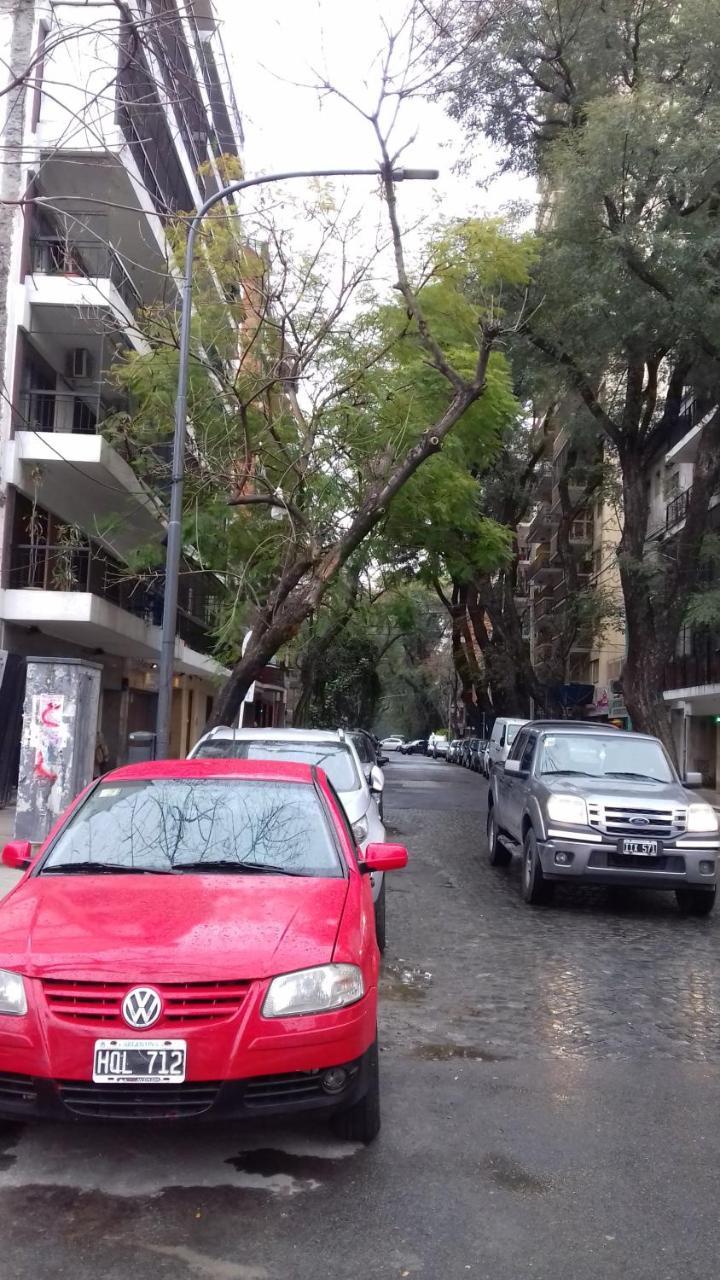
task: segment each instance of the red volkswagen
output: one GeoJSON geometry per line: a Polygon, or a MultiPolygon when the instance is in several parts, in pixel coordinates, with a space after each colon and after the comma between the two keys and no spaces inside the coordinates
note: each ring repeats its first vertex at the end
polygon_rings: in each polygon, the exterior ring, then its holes
{"type": "Polygon", "coordinates": [[[28,868],[24,877],[0,905],[0,1116],[119,1119],[234,1118],[313,1111],[327,1112],[340,1136],[367,1142],[376,1136],[380,1123],[377,1032],[378,952],[369,872],[397,870],[408,862],[403,846],[376,843],[360,853],[336,795],[322,770],[289,762],[197,760],[136,765],[107,774],[78,798],[31,863],[29,845],[14,842],[2,853],[5,865],[28,868]]]}

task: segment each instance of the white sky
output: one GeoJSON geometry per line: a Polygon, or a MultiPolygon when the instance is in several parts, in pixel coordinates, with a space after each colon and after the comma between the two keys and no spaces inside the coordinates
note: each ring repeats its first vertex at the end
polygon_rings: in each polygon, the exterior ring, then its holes
{"type": "MultiPolygon", "coordinates": [[[[340,101],[332,97],[320,102],[316,93],[299,85],[316,81],[318,72],[353,97],[370,102],[374,60],[385,43],[380,17],[392,28],[406,12],[407,0],[266,0],[252,5],[245,0],[216,0],[246,135],[246,170],[248,175],[290,168],[373,166],[379,159],[370,126],[340,101]]],[[[478,177],[490,177],[495,164],[489,153],[475,165],[473,175],[460,176],[452,168],[464,151],[461,133],[438,105],[414,99],[404,105],[397,137],[400,142],[417,133],[417,138],[403,158],[406,164],[440,169],[439,183],[409,182],[398,190],[403,217],[413,223],[425,215],[465,216],[498,211],[505,202],[532,196],[532,188],[515,178],[503,179],[484,191],[477,186],[478,177]]]]}

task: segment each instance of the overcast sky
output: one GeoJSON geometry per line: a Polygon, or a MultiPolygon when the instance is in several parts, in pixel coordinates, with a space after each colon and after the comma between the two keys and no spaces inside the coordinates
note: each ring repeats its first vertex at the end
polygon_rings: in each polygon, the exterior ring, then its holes
{"type": "MultiPolygon", "coordinates": [[[[293,168],[375,165],[378,157],[371,129],[361,118],[335,98],[320,102],[316,93],[299,85],[316,80],[318,71],[352,97],[369,103],[373,85],[373,63],[385,43],[380,16],[393,28],[405,13],[408,0],[366,0],[352,5],[345,0],[264,0],[251,6],[244,0],[216,0],[227,50],[232,62],[236,95],[245,124],[247,173],[293,168]]],[[[439,209],[446,215],[465,216],[481,212],[495,212],[505,202],[531,193],[514,179],[505,179],[484,192],[477,185],[478,177],[492,173],[496,161],[488,153],[475,164],[472,175],[460,176],[452,171],[463,150],[462,136],[438,105],[412,100],[406,104],[398,132],[399,142],[418,134],[403,160],[408,164],[441,169],[438,184],[409,183],[400,191],[403,213],[412,220],[439,209]]]]}

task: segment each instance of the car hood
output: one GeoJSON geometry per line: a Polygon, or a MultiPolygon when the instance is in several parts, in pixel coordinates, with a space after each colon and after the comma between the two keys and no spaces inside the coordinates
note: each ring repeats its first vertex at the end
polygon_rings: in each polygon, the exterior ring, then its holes
{"type": "Polygon", "coordinates": [[[257,979],[330,961],[348,889],[348,880],[253,875],[189,874],[173,876],[80,875],[31,877],[19,885],[0,909],[0,966],[31,976],[56,976],[82,980],[179,981],[191,980],[257,979]]]}
{"type": "Polygon", "coordinates": [[[664,809],[669,805],[682,806],[691,803],[691,798],[678,783],[661,783],[637,779],[585,778],[571,776],[554,778],[542,777],[542,781],[550,792],[577,795],[587,800],[631,805],[637,803],[652,808],[664,809]]]}

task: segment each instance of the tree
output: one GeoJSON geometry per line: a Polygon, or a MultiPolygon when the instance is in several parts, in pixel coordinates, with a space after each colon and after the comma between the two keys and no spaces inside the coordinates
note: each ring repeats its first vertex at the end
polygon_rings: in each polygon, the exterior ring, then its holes
{"type": "Polygon", "coordinates": [[[435,16],[442,32],[440,57],[452,46],[460,63],[445,81],[453,112],[473,131],[480,126],[505,150],[506,164],[535,172],[543,193],[541,252],[534,271],[524,342],[546,361],[561,390],[576,397],[619,470],[624,521],[618,554],[627,629],[624,695],[635,726],[656,733],[674,750],[662,694],[664,674],[697,583],[699,558],[712,495],[720,483],[720,299],[717,288],[719,191],[716,164],[720,93],[716,72],[720,48],[720,10],[709,0],[608,0],[600,6],[590,0],[562,0],[550,7],[538,0],[511,0],[499,7],[483,0],[475,5],[443,5],[435,16]],[[691,397],[699,410],[700,431],[684,525],[663,548],[650,538],[650,483],[653,471],[686,428],[685,410],[691,397]]]}

